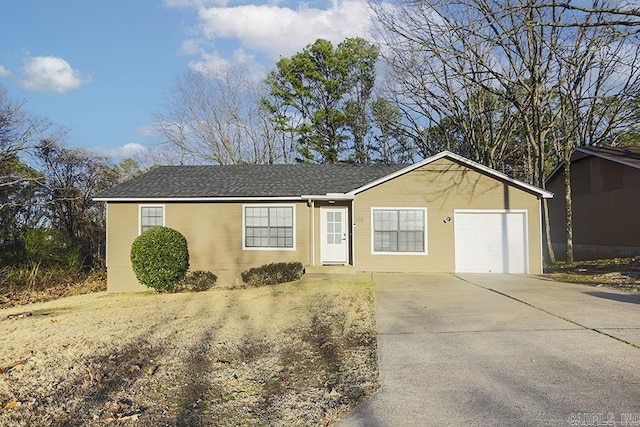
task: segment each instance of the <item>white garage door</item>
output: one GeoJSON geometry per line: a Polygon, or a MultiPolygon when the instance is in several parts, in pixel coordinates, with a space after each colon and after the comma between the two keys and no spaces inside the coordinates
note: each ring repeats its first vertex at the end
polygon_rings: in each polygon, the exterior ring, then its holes
{"type": "Polygon", "coordinates": [[[455,252],[455,264],[456,272],[463,273],[527,273],[528,269],[527,259],[528,255],[527,246],[526,212],[522,211],[454,211],[455,252]]]}

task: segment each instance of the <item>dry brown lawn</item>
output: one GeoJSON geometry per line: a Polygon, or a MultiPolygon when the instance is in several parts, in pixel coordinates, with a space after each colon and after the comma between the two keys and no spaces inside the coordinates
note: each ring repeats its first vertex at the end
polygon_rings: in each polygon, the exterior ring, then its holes
{"type": "Polygon", "coordinates": [[[199,293],[175,294],[108,294],[103,292],[64,298],[50,302],[0,309],[0,425],[34,426],[46,425],[227,426],[326,426],[378,389],[374,295],[372,282],[353,279],[306,279],[300,282],[250,289],[216,289],[199,293]]]}
{"type": "Polygon", "coordinates": [[[592,286],[613,288],[629,292],[640,292],[640,257],[626,258],[603,259],[584,261],[579,261],[571,264],[559,263],[555,265],[550,265],[545,267],[545,276],[557,281],[577,283],[592,286]]]}

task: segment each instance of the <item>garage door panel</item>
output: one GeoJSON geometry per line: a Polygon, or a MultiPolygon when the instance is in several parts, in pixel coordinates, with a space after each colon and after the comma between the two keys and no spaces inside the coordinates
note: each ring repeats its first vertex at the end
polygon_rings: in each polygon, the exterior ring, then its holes
{"type": "Polygon", "coordinates": [[[465,273],[489,272],[498,273],[527,273],[527,263],[526,212],[513,212],[475,211],[473,212],[455,212],[454,217],[455,249],[455,258],[456,272],[465,273]]]}

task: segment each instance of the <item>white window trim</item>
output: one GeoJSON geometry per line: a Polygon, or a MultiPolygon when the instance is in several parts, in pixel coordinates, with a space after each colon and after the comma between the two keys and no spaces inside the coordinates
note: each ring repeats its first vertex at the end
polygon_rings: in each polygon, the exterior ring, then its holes
{"type": "Polygon", "coordinates": [[[370,212],[371,231],[370,235],[371,245],[371,255],[386,255],[403,256],[407,255],[412,256],[423,256],[428,255],[428,213],[426,207],[371,207],[370,212]],[[395,211],[405,210],[422,211],[424,214],[424,229],[423,233],[424,245],[424,252],[383,252],[375,251],[375,240],[374,236],[375,232],[374,213],[377,210],[397,210],[395,211]]]}
{"type": "Polygon", "coordinates": [[[297,237],[296,220],[296,204],[242,204],[242,250],[251,251],[296,251],[296,241],[297,237]],[[246,223],[245,219],[247,207],[264,208],[279,208],[288,207],[292,208],[292,212],[293,218],[292,217],[293,239],[293,247],[289,248],[281,247],[246,247],[246,223]]]}
{"type": "Polygon", "coordinates": [[[142,209],[145,208],[162,208],[162,226],[165,226],[166,222],[165,223],[166,217],[166,208],[164,204],[142,204],[138,206],[138,235],[142,234],[142,209]]]}

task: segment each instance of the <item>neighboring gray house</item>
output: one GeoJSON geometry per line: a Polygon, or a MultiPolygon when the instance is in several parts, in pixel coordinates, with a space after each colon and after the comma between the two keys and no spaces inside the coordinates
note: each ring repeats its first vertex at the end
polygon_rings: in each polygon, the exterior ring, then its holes
{"type": "MultiPolygon", "coordinates": [[[[571,176],[572,194],[574,259],[579,260],[602,258],[623,257],[640,255],[640,146],[628,147],[581,147],[576,149],[571,158],[571,176]]],[[[564,167],[558,167],[547,180],[547,189],[555,194],[549,202],[550,219],[553,245],[557,256],[562,259],[566,251],[566,220],[564,174],[564,167]]]]}

